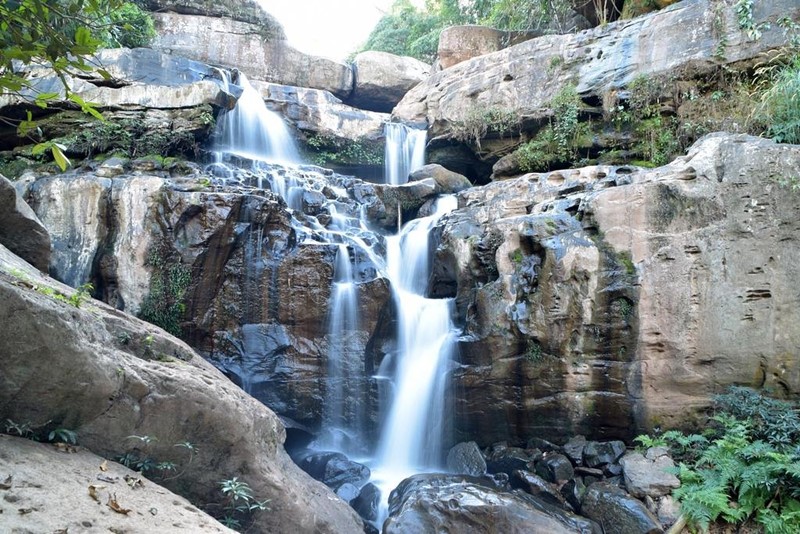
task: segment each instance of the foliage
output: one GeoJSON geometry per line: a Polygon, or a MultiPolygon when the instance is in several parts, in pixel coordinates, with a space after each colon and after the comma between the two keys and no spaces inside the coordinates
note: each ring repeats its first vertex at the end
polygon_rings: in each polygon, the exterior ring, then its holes
{"type": "Polygon", "coordinates": [[[552,108],[552,116],[548,124],[537,133],[535,137],[523,145],[514,153],[520,168],[524,171],[544,171],[552,167],[557,163],[569,163],[578,159],[578,151],[582,136],[587,132],[587,126],[579,122],[579,115],[583,105],[574,85],[570,84],[562,89],[550,102],[547,107],[552,108]]]}
{"type": "Polygon", "coordinates": [[[48,432],[47,428],[51,423],[51,421],[35,426],[29,422],[19,423],[15,422],[10,419],[6,419],[5,433],[36,441],[45,441],[53,443],[64,443],[69,445],[73,445],[77,444],[77,432],[66,428],[56,428],[48,432]]]}
{"type": "Polygon", "coordinates": [[[252,490],[246,482],[238,480],[238,476],[233,478],[221,481],[219,485],[224,498],[223,505],[224,514],[221,521],[222,523],[230,528],[242,528],[242,521],[247,521],[254,512],[267,510],[269,499],[261,501],[256,500],[253,494],[252,490]]]}
{"type": "Polygon", "coordinates": [[[111,25],[104,43],[106,46],[113,47],[117,46],[130,48],[145,47],[149,45],[156,36],[155,28],[153,19],[149,12],[142,10],[136,3],[126,2],[110,14],[111,25]]]}
{"type": "MultiPolygon", "coordinates": [[[[0,3],[0,96],[22,96],[32,92],[30,97],[38,108],[47,108],[49,103],[62,97],[56,92],[35,92],[31,81],[19,66],[42,65],[47,64],[61,80],[65,94],[63,98],[87,113],[101,120],[101,116],[95,107],[70,90],[69,78],[94,70],[107,79],[111,76],[88,59],[101,46],[105,35],[117,35],[125,40],[133,33],[141,33],[138,42],[147,35],[152,35],[152,22],[135,6],[119,0],[13,0],[0,3]]],[[[19,135],[35,140],[36,126],[32,113],[28,110],[26,118],[0,117],[0,121],[15,127],[19,135]]],[[[51,141],[37,145],[33,150],[38,154],[49,152],[63,171],[70,163],[64,153],[64,145],[51,141]]]]}
{"type": "Polygon", "coordinates": [[[139,314],[140,318],[162,328],[173,335],[178,336],[182,334],[181,322],[185,311],[185,305],[183,299],[185,292],[191,282],[191,270],[180,262],[180,258],[174,258],[168,247],[164,244],[154,244],[150,251],[146,263],[152,270],[149,292],[143,301],[139,314]]]}
{"type": "Polygon", "coordinates": [[[507,109],[497,106],[484,107],[477,105],[473,105],[466,110],[462,118],[451,123],[451,131],[454,139],[464,142],[473,142],[480,149],[480,140],[486,136],[488,132],[495,132],[502,136],[513,131],[519,124],[519,120],[513,110],[507,109]]]}
{"type": "Polygon", "coordinates": [[[58,428],[48,433],[48,441],[56,443],[59,442],[73,445],[77,444],[77,434],[75,431],[63,428],[58,428]]]}
{"type": "Polygon", "coordinates": [[[365,138],[350,140],[331,136],[319,135],[313,135],[308,138],[307,143],[308,148],[311,153],[311,159],[316,165],[325,166],[329,164],[360,165],[383,165],[384,155],[384,149],[382,145],[365,138]]]}
{"type": "Polygon", "coordinates": [[[164,460],[160,461],[153,457],[149,449],[151,445],[158,441],[157,438],[147,435],[130,435],[125,439],[137,443],[131,449],[116,458],[118,462],[125,466],[150,476],[157,475],[163,480],[172,480],[181,476],[192,462],[198,449],[190,442],[175,443],[174,447],[185,448],[189,454],[188,460],[181,471],[169,477],[165,476],[170,472],[177,471],[177,465],[174,461],[164,460]]]}
{"type": "Polygon", "coordinates": [[[768,125],[766,135],[774,139],[778,142],[800,144],[800,55],[796,55],[789,64],[772,73],[772,83],[761,96],[760,103],[755,112],[756,116],[764,123],[768,125]]]}
{"type": "Polygon", "coordinates": [[[677,472],[682,484],[673,494],[680,502],[682,512],[695,527],[706,531],[710,524],[719,520],[735,524],[753,521],[761,525],[767,534],[780,534],[800,531],[800,449],[797,445],[800,434],[800,418],[796,404],[767,398],[751,389],[736,387],[714,399],[718,413],[712,419],[713,424],[705,435],[685,434],[671,430],[656,438],[641,436],[636,440],[646,446],[668,444],[680,462],[677,472]]]}
{"type": "Polygon", "coordinates": [[[79,309],[83,303],[91,297],[91,292],[95,289],[91,283],[85,283],[78,288],[69,296],[51,287],[43,286],[37,286],[36,289],[39,293],[43,294],[56,300],[73,306],[79,309]]]}

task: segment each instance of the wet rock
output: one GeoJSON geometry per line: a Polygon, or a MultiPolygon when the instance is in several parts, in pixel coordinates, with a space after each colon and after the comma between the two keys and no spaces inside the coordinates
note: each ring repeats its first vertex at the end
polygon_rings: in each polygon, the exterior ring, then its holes
{"type": "Polygon", "coordinates": [[[566,456],[555,453],[545,454],[543,458],[536,462],[536,473],[550,482],[557,483],[561,483],[573,477],[574,471],[572,464],[566,456]]]}
{"type": "Polygon", "coordinates": [[[538,455],[536,450],[532,454],[527,450],[515,447],[496,447],[486,456],[486,463],[488,472],[493,473],[505,473],[510,476],[517,470],[532,470],[533,463],[538,455]]]}
{"type": "Polygon", "coordinates": [[[480,450],[475,442],[463,442],[452,447],[448,453],[446,462],[448,470],[454,473],[465,474],[472,476],[483,476],[487,470],[487,465],[480,450]]]}
{"type": "Polygon", "coordinates": [[[674,462],[666,453],[660,455],[652,454],[652,447],[648,452],[650,459],[637,452],[628,453],[623,456],[620,461],[621,466],[624,471],[624,478],[626,487],[633,496],[641,498],[647,497],[660,497],[670,494],[673,489],[680,487],[680,480],[669,470],[675,467],[674,462]]]}
{"type": "Polygon", "coordinates": [[[583,436],[575,436],[570,439],[562,448],[565,455],[570,458],[571,462],[576,466],[581,466],[583,462],[583,452],[587,442],[586,438],[583,436]]]}
{"type": "Polygon", "coordinates": [[[616,462],[625,452],[626,447],[623,441],[611,441],[609,442],[590,442],[586,444],[583,453],[583,462],[589,467],[598,467],[616,462]]]}
{"type": "Polygon", "coordinates": [[[544,453],[551,452],[562,452],[561,447],[547,440],[540,438],[536,437],[528,440],[526,447],[529,449],[536,449],[544,453]]]}
{"type": "Polygon", "coordinates": [[[302,209],[305,214],[315,216],[319,214],[327,200],[321,192],[310,190],[304,190],[302,194],[302,209]]]}
{"type": "Polygon", "coordinates": [[[428,164],[412,172],[409,177],[409,181],[418,181],[430,178],[436,183],[436,190],[437,194],[454,194],[472,187],[471,182],[463,175],[453,172],[438,164],[428,164]]]}
{"type": "Polygon", "coordinates": [[[47,230],[30,207],[17,192],[12,182],[0,174],[0,243],[17,255],[41,271],[47,272],[50,264],[51,248],[51,238],[47,230]]]}
{"type": "Polygon", "coordinates": [[[533,495],[546,502],[564,509],[568,509],[571,505],[568,505],[566,500],[558,491],[555,487],[540,477],[527,471],[521,471],[519,470],[514,472],[511,478],[511,487],[521,489],[527,493],[533,495]]]}
{"type": "Polygon", "coordinates": [[[521,497],[514,494],[500,492],[482,484],[479,480],[449,475],[416,475],[403,481],[392,493],[389,500],[390,516],[384,525],[384,533],[389,534],[416,532],[437,532],[441,531],[485,533],[495,532],[514,533],[546,532],[556,534],[576,532],[571,526],[565,525],[560,519],[538,509],[531,502],[532,496],[521,497]]]}
{"type": "Polygon", "coordinates": [[[622,475],[623,469],[621,465],[617,463],[613,463],[611,464],[607,464],[602,467],[602,471],[604,476],[609,477],[616,477],[622,475]]]}
{"type": "Polygon", "coordinates": [[[373,483],[366,483],[361,489],[357,497],[350,502],[351,506],[361,517],[367,521],[373,521],[377,520],[381,494],[380,490],[373,483]]]}
{"type": "Polygon", "coordinates": [[[580,478],[573,478],[568,481],[561,487],[560,492],[563,497],[570,505],[574,511],[580,513],[581,508],[581,504],[586,488],[580,478]]]}
{"type": "Polygon", "coordinates": [[[603,478],[604,474],[602,469],[592,468],[587,467],[583,466],[579,466],[575,468],[575,473],[582,476],[588,476],[595,477],[599,479],[603,478]]]}
{"type": "Polygon", "coordinates": [[[344,483],[338,487],[335,491],[337,495],[343,500],[348,503],[354,499],[359,495],[359,488],[351,483],[344,483]]]}
{"type": "Polygon", "coordinates": [[[607,534],[662,534],[663,530],[658,521],[647,509],[645,505],[619,488],[602,483],[595,483],[588,487],[582,501],[581,514],[599,523],[607,534]]]}
{"type": "Polygon", "coordinates": [[[397,56],[386,52],[372,51],[366,51],[356,55],[353,62],[355,76],[353,92],[347,101],[356,107],[379,112],[390,112],[394,107],[410,89],[426,78],[430,72],[430,66],[420,61],[410,57],[397,56]]]}
{"type": "Polygon", "coordinates": [[[312,477],[335,489],[347,483],[359,486],[369,479],[370,471],[368,467],[350,460],[343,453],[325,451],[319,452],[310,451],[300,455],[298,465],[312,477]]]}

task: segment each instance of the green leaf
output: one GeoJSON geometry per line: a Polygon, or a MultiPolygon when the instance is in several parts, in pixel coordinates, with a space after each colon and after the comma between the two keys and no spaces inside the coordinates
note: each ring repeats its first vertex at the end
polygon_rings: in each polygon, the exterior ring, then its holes
{"type": "Polygon", "coordinates": [[[59,146],[55,144],[52,145],[51,152],[56,163],[63,173],[70,164],[69,160],[64,154],[59,146]]]}
{"type": "Polygon", "coordinates": [[[93,41],[92,37],[91,32],[88,28],[81,26],[76,30],[75,35],[75,41],[77,45],[82,46],[91,46],[93,41]]]}
{"type": "Polygon", "coordinates": [[[31,153],[34,156],[40,155],[42,154],[51,147],[51,143],[39,143],[32,148],[31,153]]]}

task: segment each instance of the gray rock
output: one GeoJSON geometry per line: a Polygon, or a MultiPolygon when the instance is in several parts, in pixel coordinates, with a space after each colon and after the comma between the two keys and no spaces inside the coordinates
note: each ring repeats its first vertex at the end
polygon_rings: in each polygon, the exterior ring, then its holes
{"type": "MultiPolygon", "coordinates": [[[[200,451],[184,468],[179,479],[163,481],[166,487],[180,492],[198,505],[220,501],[217,493],[208,490],[235,474],[240,480],[247,482],[257,499],[270,499],[270,513],[254,515],[253,529],[262,532],[359,532],[363,521],[327,488],[309,477],[293,463],[284,450],[285,429],[273,412],[231,384],[223,374],[180,341],[157,328],[92,299],[78,307],[56,299],[17,281],[8,272],[20,273],[30,284],[71,295],[74,290],[43,276],[0,245],[0,343],[4,352],[0,362],[0,418],[41,425],[49,421],[55,426],[76,430],[81,446],[108,459],[130,451],[130,435],[148,435],[159,439],[148,444],[148,454],[163,460],[176,458],[175,442],[192,442],[200,451]],[[82,382],[92,387],[75,387],[82,382]]],[[[186,462],[185,455],[175,461],[186,462]]]]}
{"type": "MultiPolygon", "coordinates": [[[[581,532],[589,534],[593,531],[589,525],[579,530],[574,527],[578,522],[568,520],[576,517],[564,512],[557,516],[546,511],[546,505],[533,505],[535,497],[528,495],[522,496],[501,492],[486,486],[478,479],[445,475],[416,475],[403,481],[392,493],[389,500],[390,516],[384,525],[384,534],[394,534],[416,532],[469,532],[478,534],[500,532],[511,534],[542,532],[556,534],[581,532]]],[[[583,521],[582,525],[590,524],[585,519],[577,518],[583,521]]]]}
{"type": "Polygon", "coordinates": [[[581,514],[600,524],[606,534],[660,534],[664,531],[657,519],[650,513],[642,502],[632,497],[619,488],[601,483],[594,483],[587,489],[582,501],[581,514]]]}
{"type": "Polygon", "coordinates": [[[373,483],[366,483],[361,489],[358,495],[350,504],[362,518],[368,521],[375,521],[378,516],[378,510],[380,503],[381,492],[373,483]]]}
{"type": "Polygon", "coordinates": [[[471,183],[467,178],[460,174],[451,171],[438,164],[428,164],[412,172],[409,177],[409,182],[424,180],[430,178],[436,183],[437,189],[437,194],[454,194],[472,187],[471,183]]]}
{"type": "Polygon", "coordinates": [[[580,478],[573,478],[566,482],[560,489],[560,493],[571,506],[575,512],[580,513],[581,508],[581,504],[586,488],[580,478]]]}
{"type": "Polygon", "coordinates": [[[41,271],[47,272],[49,267],[51,254],[51,239],[47,230],[30,207],[18,194],[12,182],[0,174],[0,243],[17,255],[41,271]]]}
{"type": "Polygon", "coordinates": [[[513,472],[511,479],[511,486],[522,490],[529,494],[537,497],[543,501],[566,510],[571,507],[565,499],[553,485],[542,478],[534,474],[527,471],[518,470],[513,472]]]}
{"type": "Polygon", "coordinates": [[[583,463],[583,452],[587,442],[586,438],[583,436],[575,436],[570,439],[562,448],[565,455],[570,458],[574,466],[581,466],[583,463]]]}
{"type": "Polygon", "coordinates": [[[625,453],[626,447],[623,441],[612,441],[608,442],[590,442],[586,444],[583,453],[583,460],[585,464],[590,467],[600,467],[607,464],[611,464],[615,462],[625,453]]]}
{"type": "Polygon", "coordinates": [[[454,473],[475,476],[483,476],[487,470],[487,465],[480,450],[475,442],[462,442],[452,447],[448,453],[446,462],[448,470],[454,473]]]}
{"type": "Polygon", "coordinates": [[[673,489],[680,487],[680,481],[675,475],[667,470],[675,467],[674,463],[670,457],[665,455],[654,456],[652,460],[636,452],[624,455],[620,461],[623,470],[626,488],[635,497],[643,498],[647,496],[656,498],[670,494],[673,489]]]}
{"type": "Polygon", "coordinates": [[[486,460],[487,469],[491,473],[504,473],[512,477],[513,472],[518,470],[529,471],[533,471],[534,462],[540,454],[537,450],[533,455],[527,450],[515,447],[496,447],[487,455],[486,460]]]}
{"type": "Polygon", "coordinates": [[[555,483],[562,483],[574,476],[574,470],[571,462],[565,455],[549,453],[536,463],[536,473],[548,481],[555,483]]]}
{"type": "Polygon", "coordinates": [[[372,51],[367,51],[357,54],[353,61],[355,76],[354,89],[348,100],[351,105],[364,109],[381,112],[390,112],[408,91],[427,77],[430,72],[430,66],[414,58],[394,55],[386,52],[372,51]]]}

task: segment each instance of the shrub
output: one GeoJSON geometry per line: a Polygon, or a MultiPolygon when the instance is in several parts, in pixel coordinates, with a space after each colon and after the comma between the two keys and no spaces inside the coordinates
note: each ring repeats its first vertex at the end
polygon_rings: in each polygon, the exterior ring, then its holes
{"type": "Polygon", "coordinates": [[[680,463],[676,471],[683,485],[672,493],[680,501],[682,512],[691,524],[706,531],[710,524],[719,520],[734,524],[740,524],[753,521],[761,525],[767,534],[787,534],[800,531],[800,448],[797,444],[800,436],[800,418],[795,404],[767,398],[748,388],[732,388],[729,392],[716,398],[715,405],[720,412],[712,418],[712,424],[703,436],[670,431],[657,438],[639,436],[636,440],[645,445],[669,444],[680,463]]]}
{"type": "Polygon", "coordinates": [[[110,16],[112,27],[105,41],[109,47],[120,47],[135,48],[148,46],[156,36],[154,22],[149,12],[142,10],[137,4],[127,2],[113,12],[110,16]]]}
{"type": "Polygon", "coordinates": [[[454,139],[464,142],[473,142],[480,149],[480,141],[491,131],[501,136],[512,131],[519,126],[519,121],[513,110],[495,106],[484,107],[477,105],[473,105],[466,110],[461,119],[454,121],[451,125],[451,131],[454,139]]]}
{"type": "Polygon", "coordinates": [[[766,135],[779,142],[786,143],[800,144],[800,54],[788,64],[774,73],[774,80],[771,85],[763,94],[756,112],[757,117],[768,126],[766,135]]]}

